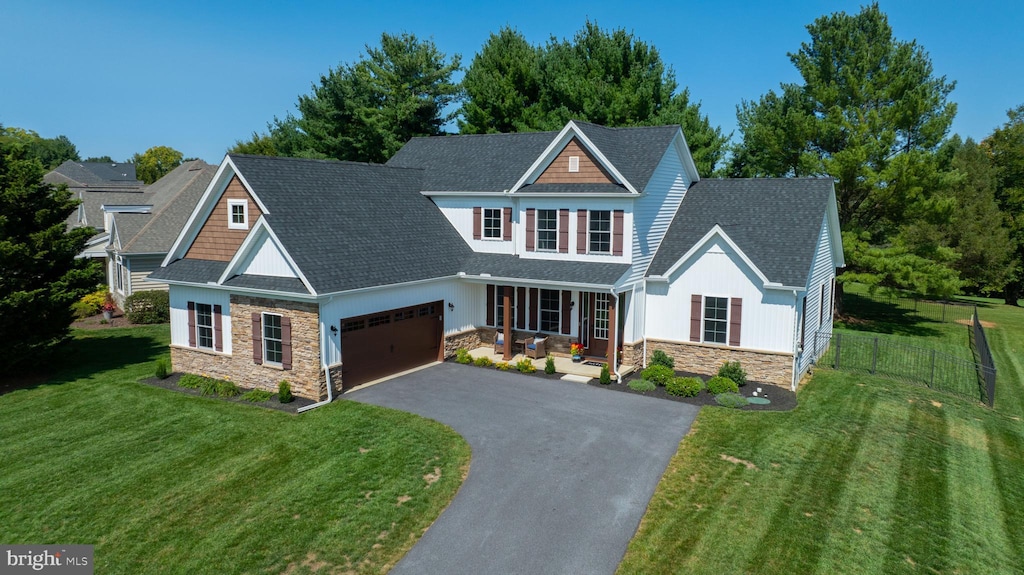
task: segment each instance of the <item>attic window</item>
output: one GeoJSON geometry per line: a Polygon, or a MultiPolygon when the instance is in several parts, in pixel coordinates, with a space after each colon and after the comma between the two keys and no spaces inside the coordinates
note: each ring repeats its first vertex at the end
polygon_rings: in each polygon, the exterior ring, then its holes
{"type": "Polygon", "coordinates": [[[248,221],[248,201],[244,200],[228,200],[228,229],[234,229],[246,230],[249,228],[248,221]]]}
{"type": "Polygon", "coordinates": [[[573,173],[579,172],[579,156],[569,156],[568,161],[568,172],[573,173]]]}

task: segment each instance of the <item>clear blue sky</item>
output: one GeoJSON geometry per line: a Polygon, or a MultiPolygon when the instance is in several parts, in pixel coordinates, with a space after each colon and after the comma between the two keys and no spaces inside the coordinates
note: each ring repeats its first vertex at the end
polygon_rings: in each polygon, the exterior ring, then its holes
{"type": "MultiPolygon", "coordinates": [[[[589,17],[605,28],[624,28],[656,47],[711,120],[727,133],[735,129],[735,105],[799,78],[786,55],[808,38],[805,26],[819,16],[837,11],[856,13],[864,2],[834,1],[677,1],[666,3],[563,2],[524,0],[499,2],[268,2],[259,0],[219,2],[58,2],[42,0],[0,0],[0,123],[35,130],[45,137],[67,134],[84,156],[110,155],[118,161],[155,145],[167,145],[212,163],[219,162],[227,148],[289,111],[319,76],[340,63],[356,61],[366,44],[378,44],[380,32],[409,32],[432,39],[445,54],[460,53],[466,66],[490,34],[506,24],[516,27],[533,43],[573,36],[589,17]]],[[[1024,102],[1024,1],[905,1],[880,1],[899,40],[916,39],[930,54],[936,73],[958,82],[952,98],[959,106],[953,132],[980,140],[1005,121],[1005,111],[1024,102]]]]}

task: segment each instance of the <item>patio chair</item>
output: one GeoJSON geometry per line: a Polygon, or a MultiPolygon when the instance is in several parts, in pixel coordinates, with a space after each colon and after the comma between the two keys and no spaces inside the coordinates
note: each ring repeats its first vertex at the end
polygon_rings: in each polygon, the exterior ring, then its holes
{"type": "Polygon", "coordinates": [[[495,354],[504,354],[504,348],[503,333],[500,331],[496,331],[494,339],[494,350],[495,354]]]}
{"type": "Polygon", "coordinates": [[[526,340],[525,348],[525,352],[528,357],[535,359],[545,358],[547,354],[546,353],[545,344],[546,338],[530,338],[526,340]]]}

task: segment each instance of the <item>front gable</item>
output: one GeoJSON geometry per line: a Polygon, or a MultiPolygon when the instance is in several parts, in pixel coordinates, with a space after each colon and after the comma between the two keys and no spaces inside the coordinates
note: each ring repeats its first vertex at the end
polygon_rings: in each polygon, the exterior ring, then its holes
{"type": "Polygon", "coordinates": [[[236,174],[230,180],[213,207],[185,255],[185,259],[197,259],[219,261],[230,261],[244,241],[253,225],[263,213],[257,203],[236,174]],[[244,224],[232,223],[231,210],[234,204],[243,205],[245,210],[244,224]]]}
{"type": "Polygon", "coordinates": [[[593,184],[616,184],[615,180],[593,155],[585,147],[581,146],[577,139],[573,137],[542,173],[537,178],[534,183],[541,184],[550,183],[557,184],[576,183],[593,184]]]}
{"type": "Polygon", "coordinates": [[[640,193],[600,151],[574,122],[570,121],[509,191],[514,193],[524,186],[541,183],[600,184],[623,185],[627,191],[636,194],[640,193]],[[577,158],[578,166],[573,166],[579,171],[569,172],[571,157],[577,158]],[[540,180],[547,177],[547,181],[540,180]]]}

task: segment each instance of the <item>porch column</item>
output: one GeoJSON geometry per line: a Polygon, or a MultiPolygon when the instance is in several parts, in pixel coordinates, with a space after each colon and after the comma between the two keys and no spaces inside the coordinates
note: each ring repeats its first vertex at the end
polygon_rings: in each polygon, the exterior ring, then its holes
{"type": "Polygon", "coordinates": [[[609,368],[613,377],[616,371],[617,361],[617,319],[616,315],[618,294],[609,294],[608,317],[609,326],[608,339],[608,351],[607,353],[609,368]]]}
{"type": "Polygon", "coordinates": [[[504,343],[503,350],[503,360],[507,361],[512,358],[512,329],[511,325],[512,319],[512,315],[511,311],[512,305],[512,299],[511,295],[514,288],[510,286],[504,286],[502,289],[503,305],[503,339],[504,343]]]}

